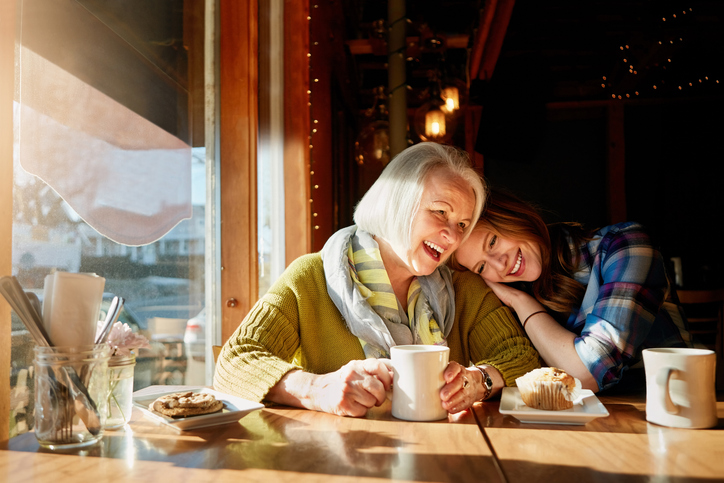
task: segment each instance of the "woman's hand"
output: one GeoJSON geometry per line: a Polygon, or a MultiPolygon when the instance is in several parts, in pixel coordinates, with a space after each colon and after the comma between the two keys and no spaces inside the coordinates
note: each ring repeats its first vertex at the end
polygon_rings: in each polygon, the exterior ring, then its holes
{"type": "Polygon", "coordinates": [[[477,401],[481,399],[485,394],[485,390],[482,386],[482,377],[480,372],[474,368],[466,368],[456,362],[450,362],[444,372],[443,377],[446,383],[441,390],[440,393],[443,408],[450,413],[456,413],[469,408],[477,401]]]}
{"type": "Polygon", "coordinates": [[[333,373],[321,375],[313,375],[305,395],[300,401],[304,407],[342,416],[348,416],[359,417],[364,416],[369,408],[383,404],[387,397],[387,391],[391,389],[392,381],[392,371],[383,361],[375,359],[353,360],[333,373]]]}
{"type": "Polygon", "coordinates": [[[523,296],[527,294],[508,285],[503,283],[486,281],[486,283],[492,290],[495,294],[501,301],[501,302],[507,306],[512,307],[514,300],[518,297],[523,296]]]}
{"type": "Polygon", "coordinates": [[[534,312],[544,310],[544,307],[531,295],[523,291],[514,288],[504,283],[490,282],[485,281],[488,285],[503,304],[511,308],[518,316],[521,320],[534,312]]]}

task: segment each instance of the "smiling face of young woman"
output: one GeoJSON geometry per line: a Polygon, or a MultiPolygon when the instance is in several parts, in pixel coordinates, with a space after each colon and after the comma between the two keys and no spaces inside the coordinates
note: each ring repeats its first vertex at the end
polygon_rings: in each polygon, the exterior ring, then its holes
{"type": "Polygon", "coordinates": [[[427,176],[418,210],[412,222],[410,247],[392,246],[396,258],[395,262],[414,276],[429,275],[439,266],[460,246],[466,229],[471,225],[475,203],[475,195],[470,185],[462,179],[452,175],[446,169],[436,169],[427,176]]]}
{"type": "Polygon", "coordinates": [[[456,260],[463,266],[469,270],[479,274],[484,280],[492,282],[508,282],[524,281],[531,282],[537,280],[540,276],[542,271],[541,252],[540,248],[537,244],[525,241],[501,237],[481,225],[477,225],[470,236],[456,252],[456,260]]]}

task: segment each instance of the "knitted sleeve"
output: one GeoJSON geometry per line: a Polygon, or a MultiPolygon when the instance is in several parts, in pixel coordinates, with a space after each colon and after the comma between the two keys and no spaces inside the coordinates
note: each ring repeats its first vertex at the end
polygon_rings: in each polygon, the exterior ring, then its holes
{"type": "Polygon", "coordinates": [[[290,370],[298,369],[317,374],[323,374],[335,371],[353,359],[364,359],[364,353],[359,341],[348,329],[341,315],[327,293],[322,262],[319,254],[309,254],[295,260],[262,298],[253,307],[223,347],[216,364],[214,387],[221,391],[255,401],[262,401],[272,387],[290,370]]]}
{"type": "Polygon", "coordinates": [[[214,379],[214,387],[220,391],[239,396],[252,401],[261,401],[275,384],[289,371],[300,367],[292,363],[296,353],[300,348],[300,303],[305,303],[304,298],[308,296],[308,292],[299,293],[298,286],[315,285],[317,260],[312,256],[306,256],[294,261],[264,296],[255,304],[234,333],[224,345],[216,364],[214,379]]]}
{"type": "Polygon", "coordinates": [[[496,368],[502,375],[507,386],[515,386],[515,379],[540,366],[539,356],[528,337],[524,333],[509,308],[505,307],[480,277],[470,272],[455,273],[456,305],[456,319],[463,349],[469,359],[464,363],[487,364],[496,368]]]}
{"type": "Polygon", "coordinates": [[[253,401],[262,401],[271,388],[288,372],[299,367],[291,363],[300,341],[295,321],[290,321],[275,307],[263,299],[256,303],[232,336],[223,347],[216,364],[214,379],[214,389],[253,401]]]}

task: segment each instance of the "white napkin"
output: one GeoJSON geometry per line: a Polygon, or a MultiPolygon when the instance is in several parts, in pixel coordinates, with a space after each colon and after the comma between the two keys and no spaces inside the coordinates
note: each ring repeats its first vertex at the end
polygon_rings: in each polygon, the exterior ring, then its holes
{"type": "Polygon", "coordinates": [[[85,273],[56,272],[45,277],[44,288],[43,315],[43,323],[53,346],[76,346],[93,344],[95,337],[105,283],[105,279],[95,274],[85,273]]]}

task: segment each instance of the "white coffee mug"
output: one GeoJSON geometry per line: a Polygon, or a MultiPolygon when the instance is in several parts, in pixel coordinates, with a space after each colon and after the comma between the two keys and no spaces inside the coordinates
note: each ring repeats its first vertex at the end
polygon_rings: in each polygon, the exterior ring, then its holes
{"type": "Polygon", "coordinates": [[[391,363],[393,371],[392,414],[395,418],[412,421],[432,421],[446,418],[448,413],[442,406],[440,391],[444,385],[443,373],[448,364],[449,356],[449,348],[444,346],[426,345],[400,345],[391,347],[391,363]]]}
{"type": "Polygon", "coordinates": [[[715,389],[715,354],[712,350],[683,348],[656,348],[643,350],[643,355],[646,377],[647,394],[646,399],[646,421],[665,426],[683,428],[709,428],[718,425],[715,389]]]}

